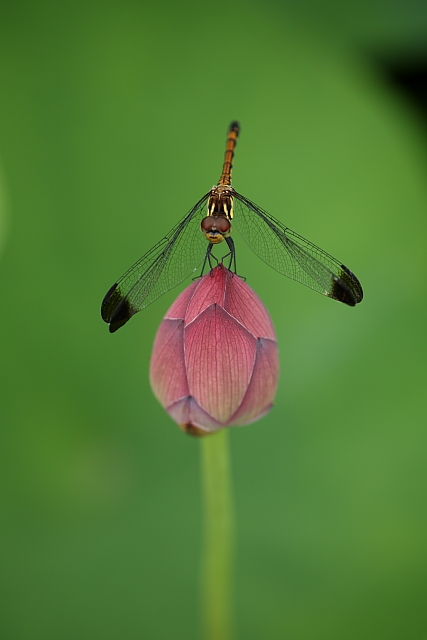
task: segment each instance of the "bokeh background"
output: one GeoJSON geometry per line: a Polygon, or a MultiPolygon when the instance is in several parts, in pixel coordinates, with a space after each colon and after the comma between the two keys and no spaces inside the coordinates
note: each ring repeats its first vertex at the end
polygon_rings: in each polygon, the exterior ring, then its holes
{"type": "Polygon", "coordinates": [[[242,124],[234,171],[235,188],[346,264],[361,278],[366,300],[355,309],[340,305],[274,273],[238,242],[239,269],[268,306],[276,324],[281,352],[281,381],[275,409],[261,422],[231,432],[238,538],[236,594],[237,638],[248,640],[427,639],[427,531],[426,489],[427,137],[424,118],[427,12],[425,2],[271,2],[231,0],[150,3],[127,0],[71,2],[4,0],[0,5],[1,407],[1,558],[0,637],[4,640],[199,639],[199,563],[201,536],[199,442],[181,433],[152,396],[147,378],[150,349],[160,320],[180,289],[165,295],[112,336],[99,317],[100,300],[114,281],[173,226],[220,177],[228,122],[238,118],[242,124]]]}

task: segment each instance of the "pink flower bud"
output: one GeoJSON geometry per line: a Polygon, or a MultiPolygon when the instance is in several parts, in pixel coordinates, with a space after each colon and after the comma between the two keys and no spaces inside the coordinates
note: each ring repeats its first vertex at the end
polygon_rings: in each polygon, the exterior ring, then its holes
{"type": "Polygon", "coordinates": [[[272,408],[278,382],[279,370],[278,350],[275,330],[269,313],[257,294],[238,276],[219,264],[213,271],[188,287],[177,299],[167,313],[160,326],[155,340],[150,367],[151,384],[155,395],[170,415],[183,430],[194,435],[204,435],[229,426],[241,426],[259,419],[272,408]]]}

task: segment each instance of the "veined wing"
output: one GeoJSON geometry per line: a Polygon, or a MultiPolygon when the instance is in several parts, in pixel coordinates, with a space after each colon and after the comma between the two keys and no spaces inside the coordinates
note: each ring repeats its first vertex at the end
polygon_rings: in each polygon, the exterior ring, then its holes
{"type": "Polygon", "coordinates": [[[344,265],[323,250],[288,228],[259,207],[243,196],[234,192],[235,201],[234,205],[235,213],[233,223],[252,250],[271,267],[286,276],[303,284],[320,293],[352,306],[360,302],[363,297],[363,290],[356,276],[344,265]]]}
{"type": "Polygon", "coordinates": [[[101,308],[101,314],[104,321],[110,324],[110,332],[114,332],[122,326],[136,313],[150,304],[163,294],[179,284],[195,271],[202,262],[206,254],[209,244],[199,228],[202,218],[206,213],[203,208],[210,194],[206,194],[171,231],[141,258],[113,285],[104,298],[101,308]]]}

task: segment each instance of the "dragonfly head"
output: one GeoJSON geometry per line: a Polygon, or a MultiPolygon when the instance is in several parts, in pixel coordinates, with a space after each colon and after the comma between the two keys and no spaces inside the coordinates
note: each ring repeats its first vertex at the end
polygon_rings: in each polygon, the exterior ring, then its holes
{"type": "Polygon", "coordinates": [[[218,244],[231,235],[232,227],[230,220],[223,215],[214,214],[204,218],[201,223],[201,230],[209,241],[214,244],[218,244]]]}

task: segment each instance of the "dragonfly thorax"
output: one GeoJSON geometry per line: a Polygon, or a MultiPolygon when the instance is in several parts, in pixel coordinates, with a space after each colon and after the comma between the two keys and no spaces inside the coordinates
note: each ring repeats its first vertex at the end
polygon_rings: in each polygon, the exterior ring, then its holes
{"type": "Polygon", "coordinates": [[[211,216],[217,215],[218,216],[223,216],[231,221],[233,217],[234,207],[234,190],[232,187],[223,185],[217,185],[211,189],[208,202],[208,215],[211,216]]]}

